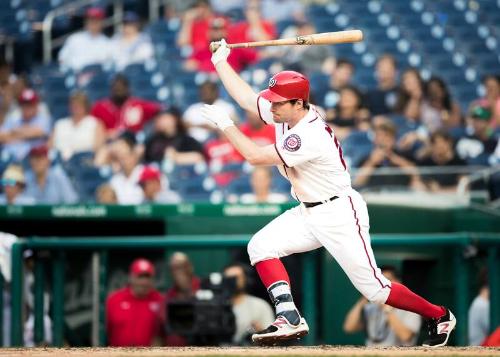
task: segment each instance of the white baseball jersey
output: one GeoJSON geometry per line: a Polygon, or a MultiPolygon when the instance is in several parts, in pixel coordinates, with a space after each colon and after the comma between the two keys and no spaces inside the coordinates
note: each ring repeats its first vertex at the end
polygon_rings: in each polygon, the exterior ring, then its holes
{"type": "MultiPolygon", "coordinates": [[[[307,114],[291,129],[285,124],[275,124],[276,132],[276,149],[283,162],[280,171],[292,183],[292,195],[302,202],[310,202],[327,201],[319,205],[309,208],[302,204],[288,210],[270,222],[253,236],[248,245],[249,258],[252,265],[264,260],[284,257],[292,254],[309,251],[324,246],[339,264],[357,289],[368,299],[374,302],[385,303],[390,292],[391,282],[383,276],[376,263],[370,243],[369,228],[369,218],[366,204],[360,194],[351,188],[349,173],[342,157],[342,151],[332,131],[312,107],[307,114]],[[333,196],[338,196],[338,200],[326,201],[333,196]]],[[[258,109],[262,120],[269,124],[274,123],[269,102],[259,97],[257,101],[258,109]]]]}
{"type": "Polygon", "coordinates": [[[282,166],[277,166],[281,174],[287,178],[292,184],[292,196],[300,202],[317,202],[327,200],[333,196],[339,196],[351,192],[351,179],[342,155],[342,150],[332,130],[320,116],[316,109],[312,105],[306,116],[299,121],[292,129],[285,123],[276,124],[274,123],[270,109],[272,103],[258,96],[257,106],[261,118],[266,124],[275,124],[275,132],[276,132],[276,149],[283,162],[282,166]]]}

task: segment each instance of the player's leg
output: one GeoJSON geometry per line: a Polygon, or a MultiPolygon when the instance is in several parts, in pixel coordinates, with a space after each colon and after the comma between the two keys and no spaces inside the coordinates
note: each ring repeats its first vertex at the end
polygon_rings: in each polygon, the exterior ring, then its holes
{"type": "Polygon", "coordinates": [[[290,286],[290,281],[287,271],[279,258],[293,254],[312,250],[322,246],[306,228],[304,218],[300,213],[299,208],[297,207],[287,211],[276,218],[254,235],[248,245],[248,252],[251,264],[255,266],[260,278],[268,291],[271,300],[276,310],[277,318],[275,322],[266,329],[253,335],[252,339],[257,342],[269,342],[298,337],[307,334],[308,330],[307,324],[298,311],[293,301],[290,286]]]}
{"type": "Polygon", "coordinates": [[[428,320],[431,324],[429,346],[446,344],[448,337],[456,323],[453,314],[445,308],[431,303],[422,297],[414,293],[402,284],[389,282],[382,274],[376,263],[371,246],[369,232],[369,220],[366,205],[360,195],[356,192],[351,195],[334,201],[330,205],[334,208],[331,213],[336,217],[329,221],[324,218],[313,217],[319,222],[310,222],[316,236],[344,270],[355,287],[370,301],[387,304],[397,308],[413,312],[419,314],[428,320]],[[332,222],[320,226],[321,222],[332,222]],[[437,331],[438,326],[443,327],[437,331]]]}

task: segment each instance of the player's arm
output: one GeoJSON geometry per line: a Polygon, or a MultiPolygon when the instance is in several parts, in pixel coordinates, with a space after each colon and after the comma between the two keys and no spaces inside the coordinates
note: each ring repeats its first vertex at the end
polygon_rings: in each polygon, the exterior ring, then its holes
{"type": "Polygon", "coordinates": [[[242,108],[255,114],[258,114],[257,102],[258,94],[254,92],[250,85],[243,80],[234,70],[227,61],[227,57],[229,56],[230,50],[227,46],[225,40],[222,40],[218,49],[212,54],[212,61],[225,88],[231,96],[242,108]]]}
{"type": "Polygon", "coordinates": [[[227,138],[231,143],[250,164],[256,166],[263,166],[278,165],[283,163],[274,145],[262,146],[258,145],[241,132],[230,118],[228,113],[226,112],[222,108],[215,105],[204,105],[202,112],[204,118],[216,125],[219,129],[223,131],[227,138]]]}

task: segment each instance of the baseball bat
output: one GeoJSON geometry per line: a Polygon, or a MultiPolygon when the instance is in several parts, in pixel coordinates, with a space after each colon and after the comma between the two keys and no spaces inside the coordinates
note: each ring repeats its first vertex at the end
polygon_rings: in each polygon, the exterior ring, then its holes
{"type": "MultiPolygon", "coordinates": [[[[343,31],[320,33],[290,38],[271,40],[240,43],[227,44],[229,48],[247,48],[254,47],[273,46],[296,45],[329,45],[334,44],[358,42],[363,40],[363,34],[361,30],[346,30],[348,31],[343,31]]],[[[210,48],[213,53],[219,46],[219,42],[211,42],[210,48]]]]}

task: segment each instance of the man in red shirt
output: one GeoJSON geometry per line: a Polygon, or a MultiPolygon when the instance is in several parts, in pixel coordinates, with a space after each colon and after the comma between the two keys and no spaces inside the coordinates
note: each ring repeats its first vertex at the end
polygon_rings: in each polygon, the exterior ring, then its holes
{"type": "Polygon", "coordinates": [[[160,340],[156,340],[162,335],[163,327],[160,308],[161,309],[163,305],[163,297],[154,287],[154,282],[155,270],[153,265],[149,260],[143,259],[136,259],[130,267],[129,285],[110,294],[106,302],[106,325],[108,341],[108,346],[122,346],[126,347],[139,346],[151,346],[160,340]]]}
{"type": "Polygon", "coordinates": [[[96,102],[91,110],[91,114],[103,123],[107,131],[108,137],[115,137],[120,133],[127,130],[135,133],[141,130],[146,122],[155,116],[162,108],[161,104],[131,96],[130,92],[128,79],[122,75],[117,75],[112,82],[110,97],[96,102]]]}
{"type": "Polygon", "coordinates": [[[248,137],[261,146],[271,145],[275,143],[275,131],[273,126],[268,125],[255,114],[251,112],[247,111],[246,114],[246,122],[240,125],[240,130],[248,137]]]}
{"type": "MultiPolygon", "coordinates": [[[[208,41],[204,47],[193,48],[193,52],[190,58],[184,64],[185,69],[189,71],[215,72],[215,69],[211,61],[212,54],[209,47],[211,41],[218,41],[223,38],[227,38],[229,33],[228,29],[229,23],[224,17],[216,17],[211,20],[208,30],[208,41]]],[[[252,48],[238,48],[232,50],[227,62],[231,64],[235,71],[239,72],[249,65],[258,61],[258,54],[256,50],[252,48]]]]}

